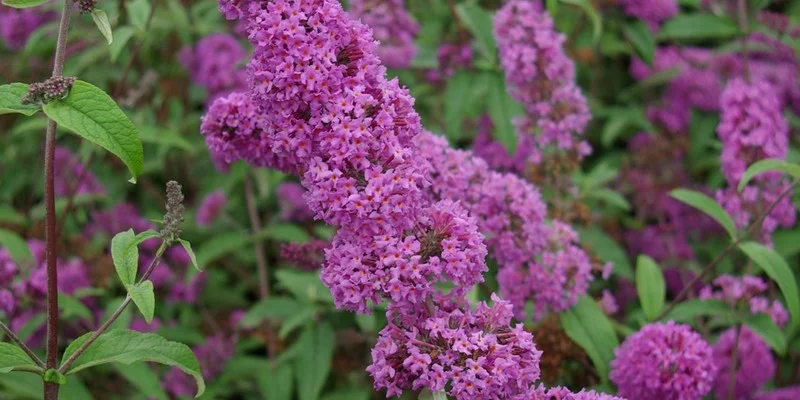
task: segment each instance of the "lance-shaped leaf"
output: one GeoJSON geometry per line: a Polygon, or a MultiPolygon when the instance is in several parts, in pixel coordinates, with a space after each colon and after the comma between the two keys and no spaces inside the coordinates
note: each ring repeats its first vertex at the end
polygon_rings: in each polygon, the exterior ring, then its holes
{"type": "Polygon", "coordinates": [[[639,298],[644,312],[649,320],[653,320],[661,311],[665,303],[666,287],[662,272],[659,267],[652,258],[644,255],[640,255],[637,261],[636,274],[636,285],[639,298]]]}
{"type": "Polygon", "coordinates": [[[782,293],[786,301],[789,312],[791,316],[791,322],[789,326],[789,332],[795,333],[800,325],[800,292],[793,272],[785,260],[774,250],[756,242],[751,242],[740,243],[739,248],[763,270],[770,278],[776,282],[782,293]]]}
{"type": "Polygon", "coordinates": [[[149,324],[151,323],[154,315],[155,303],[155,299],[153,283],[149,280],[148,280],[129,287],[129,294],[133,301],[144,317],[146,322],[149,324]]]}
{"type": "Polygon", "coordinates": [[[24,351],[15,345],[7,343],[0,342],[0,373],[8,373],[16,370],[37,371],[41,371],[41,368],[36,365],[25,353],[24,351]]]}
{"type": "MultiPolygon", "coordinates": [[[[81,354],[67,371],[67,375],[73,374],[88,368],[99,365],[113,363],[118,363],[127,365],[138,362],[154,362],[170,366],[175,366],[194,378],[197,384],[197,394],[198,398],[205,390],[205,385],[198,361],[190,348],[184,344],[170,341],[156,334],[138,332],[126,329],[113,329],[104,333],[81,354]]],[[[72,342],[66,350],[62,359],[69,359],[75,352],[94,332],[89,332],[72,342]]]]}
{"type": "Polygon", "coordinates": [[[55,100],[43,106],[43,111],[52,119],[60,125],[69,130],[109,151],[121,159],[127,166],[132,174],[134,179],[140,175],[143,167],[143,149],[135,126],[109,95],[95,86],[83,81],[78,80],[74,84],[67,97],[62,100],[55,100]]]}
{"type": "Polygon", "coordinates": [[[134,284],[138,268],[138,257],[139,259],[138,247],[136,243],[136,236],[131,228],[127,231],[121,232],[114,236],[111,243],[111,250],[113,262],[121,282],[127,287],[134,284]]]}
{"type": "Polygon", "coordinates": [[[611,323],[599,307],[591,298],[584,296],[570,309],[561,314],[561,322],[566,334],[584,349],[591,359],[602,381],[608,381],[609,364],[614,358],[614,349],[620,344],[611,323]]]}
{"type": "Polygon", "coordinates": [[[769,315],[762,313],[758,313],[747,318],[744,322],[749,327],[756,333],[774,350],[781,355],[785,355],[787,348],[787,339],[769,315]]]}
{"type": "Polygon", "coordinates": [[[1,3],[10,7],[21,9],[22,8],[28,8],[37,6],[41,5],[50,1],[51,0],[3,0],[1,3]]]}
{"type": "Polygon", "coordinates": [[[22,97],[28,92],[28,85],[21,83],[12,83],[10,84],[0,85],[0,114],[19,113],[27,116],[31,116],[37,113],[40,108],[36,105],[23,105],[21,102],[22,97]]]}
{"type": "Polygon", "coordinates": [[[778,159],[766,159],[757,162],[749,166],[743,175],[738,185],[737,190],[741,191],[754,177],[760,174],[772,171],[779,171],[787,174],[796,179],[800,179],[800,165],[786,162],[786,161],[778,159]]]}
{"type": "Polygon", "coordinates": [[[722,225],[732,239],[736,237],[737,230],[735,224],[730,216],[715,200],[700,192],[684,189],[676,189],[669,193],[673,197],[693,207],[698,209],[711,217],[722,225]]]}

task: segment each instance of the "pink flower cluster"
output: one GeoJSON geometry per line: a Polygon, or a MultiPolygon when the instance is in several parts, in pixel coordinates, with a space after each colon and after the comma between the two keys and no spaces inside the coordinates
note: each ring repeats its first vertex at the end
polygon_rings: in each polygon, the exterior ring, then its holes
{"type": "Polygon", "coordinates": [[[219,189],[205,196],[201,202],[196,215],[196,221],[199,226],[208,227],[223,213],[228,201],[227,197],[223,190],[219,189]]]}
{"type": "Polygon", "coordinates": [[[435,84],[441,83],[444,78],[452,76],[459,68],[467,68],[472,64],[473,58],[473,51],[470,43],[442,43],[437,50],[438,67],[426,72],[425,77],[428,82],[435,84]]]}
{"type": "Polygon", "coordinates": [[[581,295],[585,294],[592,279],[592,266],[588,255],[579,247],[577,234],[565,223],[558,221],[545,224],[546,208],[537,189],[516,175],[491,171],[486,162],[469,152],[450,148],[445,139],[426,132],[417,138],[421,153],[431,166],[429,190],[435,199],[449,199],[457,201],[475,217],[481,231],[487,236],[486,242],[499,267],[498,280],[502,296],[514,305],[514,313],[519,318],[525,318],[526,304],[531,300],[535,305],[533,318],[538,321],[548,312],[560,312],[572,306],[581,295]]]}
{"type": "MultiPolygon", "coordinates": [[[[418,357],[424,362],[431,348],[413,350],[403,338],[423,333],[452,356],[475,354],[468,366],[481,381],[448,378],[462,386],[450,388],[457,398],[507,397],[526,393],[538,375],[538,355],[529,334],[508,327],[512,308],[504,302],[471,310],[463,295],[482,279],[487,251],[478,224],[507,232],[493,239],[497,248],[512,247],[517,232],[531,242],[547,242],[534,236],[546,210],[533,187],[510,175],[483,185],[483,207],[461,200],[462,194],[437,195],[435,179],[438,175],[427,156],[420,119],[413,108],[413,98],[394,80],[386,80],[369,27],[350,19],[337,0],[276,0],[268,2],[221,1],[221,9],[228,17],[242,17],[255,52],[248,65],[250,92],[218,99],[204,118],[202,130],[211,149],[229,156],[230,161],[243,158],[255,165],[269,166],[300,176],[307,193],[303,196],[316,217],[337,228],[320,275],[339,307],[358,312],[369,311],[369,304],[389,300],[387,315],[392,323],[382,334],[381,343],[373,354],[375,385],[399,393],[413,386],[444,387],[437,375],[416,376],[418,357]],[[426,322],[442,318],[458,324],[440,327],[449,333],[432,333],[426,322]],[[504,221],[492,219],[494,207],[507,210],[504,221]],[[498,342],[493,350],[480,344],[493,335],[498,342]],[[473,343],[453,340],[467,336],[473,343]],[[515,178],[518,186],[506,187],[515,178]],[[398,373],[400,366],[410,372],[398,373]]],[[[516,252],[519,258],[530,256],[526,248],[516,252]]],[[[468,183],[458,176],[461,186],[468,183]]]]}
{"type": "Polygon", "coordinates": [[[238,65],[245,60],[248,54],[246,50],[233,35],[222,33],[214,33],[203,38],[191,47],[184,47],[178,54],[179,61],[189,73],[193,82],[205,88],[212,99],[222,94],[246,88],[246,72],[238,65]]]}
{"type": "Polygon", "coordinates": [[[495,140],[493,135],[494,127],[492,120],[488,115],[484,115],[478,121],[478,131],[472,146],[476,156],[483,158],[492,169],[503,172],[509,172],[521,175],[526,172],[528,160],[535,150],[533,136],[529,135],[523,135],[519,137],[516,152],[511,156],[504,146],[499,142],[495,140]]]}
{"type": "Polygon", "coordinates": [[[611,363],[610,380],[618,386],[620,395],[632,399],[693,400],[698,400],[711,391],[716,374],[716,367],[713,360],[711,348],[701,335],[695,332],[689,326],[670,322],[664,323],[655,323],[646,325],[639,331],[626,339],[624,343],[615,350],[615,358],[611,363]]]}
{"type": "Polygon", "coordinates": [[[714,386],[714,393],[718,399],[730,399],[729,393],[731,373],[735,374],[734,393],[733,399],[742,400],[752,399],[754,393],[771,380],[776,370],[776,363],[773,355],[767,343],[759,336],[746,326],[741,326],[738,340],[736,336],[736,328],[730,328],[721,334],[718,341],[713,347],[714,362],[717,368],[718,374],[714,386]],[[738,348],[737,352],[738,362],[733,365],[732,360],[734,348],[738,348]],[[735,365],[733,372],[730,368],[735,365]]]}
{"type": "Polygon", "coordinates": [[[745,306],[752,314],[761,313],[765,313],[771,316],[774,322],[778,325],[782,327],[789,321],[789,314],[780,301],[774,300],[770,302],[769,298],[762,295],[767,291],[768,286],[762,278],[750,275],[745,275],[741,277],[737,277],[729,275],[722,275],[714,280],[712,285],[707,286],[702,289],[700,293],[700,299],[715,299],[722,300],[735,307],[740,306],[745,306]],[[718,289],[714,291],[714,286],[718,289]]]}
{"type": "Polygon", "coordinates": [[[307,243],[286,243],[281,245],[281,259],[291,264],[293,264],[298,268],[305,270],[319,270],[325,261],[325,252],[332,244],[328,241],[317,239],[313,239],[307,243]]]}
{"type": "MultiPolygon", "coordinates": [[[[441,308],[413,323],[414,329],[403,328],[408,324],[391,321],[380,333],[377,344],[372,350],[374,362],[367,369],[374,379],[377,388],[387,388],[387,396],[400,395],[408,386],[417,389],[426,387],[433,391],[445,391],[457,399],[530,399],[534,391],[534,384],[540,376],[539,363],[542,354],[534,345],[531,334],[523,329],[522,323],[510,328],[513,306],[493,295],[493,307],[481,302],[475,310],[446,309],[441,308]]],[[[401,320],[413,317],[399,313],[393,317],[401,320]]]]}
{"type": "Polygon", "coordinates": [[[283,182],[274,190],[278,200],[281,218],[286,221],[291,221],[303,223],[313,220],[314,214],[309,208],[306,203],[304,197],[306,190],[301,184],[294,182],[283,182]]]}
{"type": "Polygon", "coordinates": [[[372,28],[374,38],[380,42],[378,53],[380,59],[383,64],[391,68],[408,68],[418,51],[414,41],[419,31],[419,26],[406,9],[404,5],[404,0],[349,0],[351,16],[372,28]]]}
{"type": "Polygon", "coordinates": [[[18,50],[25,46],[30,35],[41,26],[55,19],[55,13],[50,11],[43,11],[41,7],[35,8],[24,8],[20,9],[0,4],[0,39],[4,46],[12,50],[18,50]]]}
{"type": "Polygon", "coordinates": [[[621,4],[625,13],[631,16],[642,20],[647,23],[652,31],[657,31],[661,23],[679,13],[679,6],[676,0],[621,0],[621,4]]]}
{"type": "Polygon", "coordinates": [[[55,174],[55,191],[56,195],[61,196],[98,194],[105,194],[105,189],[95,176],[76,156],[71,153],[69,149],[62,147],[56,147],[54,156],[55,174]]]}
{"type": "Polygon", "coordinates": [[[574,152],[580,159],[591,152],[591,147],[582,135],[591,117],[586,100],[575,82],[575,68],[573,62],[567,57],[562,48],[565,37],[556,31],[552,20],[539,1],[511,0],[499,9],[494,18],[494,32],[498,47],[501,64],[505,72],[511,96],[525,107],[526,113],[515,121],[520,136],[535,134],[535,145],[537,149],[530,157],[531,162],[539,162],[547,151],[556,149],[574,152]]]}
{"type": "Polygon", "coordinates": [[[569,389],[562,387],[556,387],[550,388],[540,387],[533,393],[532,397],[529,397],[525,400],[625,400],[623,398],[593,391],[582,390],[577,393],[572,393],[569,389]]]}

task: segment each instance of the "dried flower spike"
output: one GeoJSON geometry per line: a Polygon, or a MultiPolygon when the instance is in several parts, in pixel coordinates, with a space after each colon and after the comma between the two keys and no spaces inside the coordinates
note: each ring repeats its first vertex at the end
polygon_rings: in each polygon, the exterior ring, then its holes
{"type": "Polygon", "coordinates": [[[29,87],[28,93],[20,99],[22,104],[44,104],[54,100],[66,98],[76,79],[75,77],[66,77],[58,76],[47,79],[43,82],[32,83],[29,87]]]}
{"type": "Polygon", "coordinates": [[[77,3],[78,8],[81,14],[89,14],[93,12],[94,11],[97,4],[98,0],[74,0],[75,3],[77,3]]]}
{"type": "Polygon", "coordinates": [[[175,181],[169,181],[167,184],[166,194],[167,198],[166,205],[166,212],[164,216],[161,234],[165,241],[170,242],[177,240],[180,236],[181,232],[181,224],[183,220],[183,215],[184,207],[183,203],[184,197],[181,189],[181,185],[175,181]]]}

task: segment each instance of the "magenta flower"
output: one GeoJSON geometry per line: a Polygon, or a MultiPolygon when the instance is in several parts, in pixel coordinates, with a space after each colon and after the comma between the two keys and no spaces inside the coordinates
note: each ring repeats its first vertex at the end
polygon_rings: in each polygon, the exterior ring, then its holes
{"type": "Polygon", "coordinates": [[[615,358],[611,363],[610,380],[618,386],[620,395],[632,399],[699,400],[711,391],[716,374],[716,367],[713,361],[712,350],[708,343],[688,326],[670,321],[666,323],[655,323],[646,325],[638,332],[627,338],[623,344],[615,350],[615,358]]]}
{"type": "Polygon", "coordinates": [[[724,301],[732,306],[745,308],[754,314],[759,313],[765,313],[771,316],[774,322],[779,326],[783,327],[788,322],[789,318],[788,313],[780,301],[776,300],[771,301],[763,295],[767,291],[768,286],[761,277],[749,275],[745,275],[741,277],[737,277],[729,275],[722,275],[714,280],[712,285],[707,286],[702,289],[700,293],[700,299],[716,299],[724,301]],[[713,290],[715,286],[718,290],[713,290]]]}
{"type": "Polygon", "coordinates": [[[74,155],[66,148],[60,147],[56,147],[54,157],[55,178],[54,178],[56,195],[61,196],[98,194],[105,194],[106,190],[91,171],[74,155]]]}
{"type": "Polygon", "coordinates": [[[380,42],[378,54],[383,64],[391,68],[407,68],[417,53],[417,48],[414,41],[419,31],[419,26],[404,6],[404,0],[349,0],[350,8],[349,12],[353,17],[372,28],[374,38],[380,42]]]}
{"type": "Polygon", "coordinates": [[[317,239],[313,239],[307,243],[286,243],[281,245],[281,259],[291,264],[293,264],[298,268],[305,270],[316,270],[320,269],[325,261],[325,252],[332,244],[328,241],[317,239]]]}
{"type": "Polygon", "coordinates": [[[512,316],[512,305],[493,296],[494,305],[490,307],[485,303],[479,303],[477,309],[467,311],[439,309],[433,315],[421,316],[414,320],[411,315],[387,313],[391,323],[380,332],[377,345],[372,350],[373,363],[366,369],[374,379],[376,389],[386,388],[388,396],[401,395],[404,390],[416,390],[426,387],[432,391],[445,391],[455,399],[516,398],[531,398],[534,392],[533,384],[540,377],[539,362],[542,353],[536,348],[531,334],[522,329],[522,325],[509,326],[512,316]]]}
{"type": "Polygon", "coordinates": [[[739,400],[751,399],[754,393],[772,379],[776,369],[776,364],[769,346],[755,333],[746,326],[741,326],[738,341],[737,361],[734,371],[731,371],[733,350],[736,342],[736,328],[731,328],[722,333],[718,341],[713,347],[714,362],[717,368],[718,374],[714,386],[714,395],[720,399],[729,399],[729,386],[731,374],[735,374],[734,399],[739,400]]]}
{"type": "Polygon", "coordinates": [[[501,64],[505,72],[511,96],[523,105],[527,113],[515,121],[520,136],[536,134],[535,143],[538,150],[529,158],[534,162],[539,162],[549,147],[572,152],[580,159],[591,152],[591,146],[581,137],[591,117],[586,100],[575,82],[575,66],[561,48],[566,37],[556,31],[552,20],[539,2],[512,0],[499,9],[494,18],[494,26],[501,64]]]}
{"type": "Polygon", "coordinates": [[[198,209],[196,217],[196,221],[199,226],[208,227],[223,213],[228,201],[224,191],[220,190],[217,190],[204,197],[198,209]]]}
{"type": "Polygon", "coordinates": [[[186,47],[180,50],[178,57],[181,63],[188,72],[193,82],[205,88],[211,96],[226,92],[245,89],[246,85],[246,72],[238,65],[246,59],[248,53],[233,35],[222,33],[215,33],[201,39],[192,47],[186,47]]]}
{"type": "Polygon", "coordinates": [[[676,0],[622,0],[621,4],[626,14],[645,21],[653,31],[657,31],[660,24],[664,21],[679,13],[679,7],[676,0]]]}
{"type": "Polygon", "coordinates": [[[40,8],[26,8],[20,9],[14,8],[4,5],[0,5],[0,39],[6,47],[12,50],[18,50],[24,47],[30,35],[34,32],[41,26],[55,19],[56,14],[51,11],[45,11],[40,8]]]}

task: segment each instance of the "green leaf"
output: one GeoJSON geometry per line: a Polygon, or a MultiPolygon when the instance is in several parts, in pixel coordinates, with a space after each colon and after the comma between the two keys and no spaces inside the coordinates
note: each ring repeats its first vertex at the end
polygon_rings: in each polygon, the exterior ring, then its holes
{"type": "Polygon", "coordinates": [[[515,101],[510,96],[507,91],[504,78],[499,74],[491,74],[489,88],[487,104],[494,128],[493,131],[493,137],[502,144],[508,153],[514,155],[516,152],[518,141],[516,130],[512,122],[513,118],[523,113],[522,107],[515,101]]]}
{"type": "Polygon", "coordinates": [[[128,230],[117,234],[112,238],[111,245],[111,252],[114,265],[121,282],[127,287],[133,285],[136,279],[138,268],[138,263],[139,253],[135,235],[133,229],[128,230]]]}
{"type": "Polygon", "coordinates": [[[593,227],[580,230],[580,235],[581,243],[588,245],[588,250],[599,258],[604,262],[612,262],[614,266],[613,273],[630,280],[634,280],[634,272],[626,253],[615,241],[608,236],[599,228],[593,227]]]}
{"type": "Polygon", "coordinates": [[[280,285],[292,293],[297,298],[306,300],[308,302],[314,302],[319,301],[333,305],[333,298],[328,288],[321,282],[318,272],[310,272],[287,269],[278,269],[275,274],[280,285]]]}
{"type": "Polygon", "coordinates": [[[789,312],[791,316],[791,322],[789,326],[789,331],[791,334],[796,333],[800,325],[800,292],[793,272],[785,260],[774,250],[756,242],[752,242],[739,243],[739,248],[763,270],[771,279],[775,281],[780,289],[786,301],[789,312]]]}
{"type": "MultiPolygon", "coordinates": [[[[94,366],[111,363],[118,363],[126,365],[138,362],[154,362],[177,367],[194,378],[198,387],[198,397],[205,391],[205,385],[198,361],[190,348],[184,344],[169,341],[155,334],[138,332],[125,329],[112,329],[100,335],[97,339],[75,362],[67,372],[69,375],[94,366]]],[[[68,359],[94,332],[89,332],[72,342],[65,351],[62,359],[68,359]]]]}
{"type": "Polygon", "coordinates": [[[672,320],[678,322],[693,322],[697,316],[718,316],[725,317],[732,316],[731,308],[724,302],[720,300],[712,299],[707,300],[691,299],[678,304],[666,315],[665,320],[672,320]]]}
{"type": "Polygon", "coordinates": [[[597,199],[605,202],[609,204],[617,207],[625,211],[629,211],[631,207],[630,203],[627,201],[623,195],[609,188],[602,187],[600,188],[596,188],[592,190],[587,193],[587,197],[597,199]]]}
{"type": "Polygon", "coordinates": [[[279,331],[279,337],[282,339],[286,339],[288,335],[296,329],[313,320],[317,314],[317,307],[310,305],[306,305],[297,312],[290,315],[284,320],[279,331]]]}
{"type": "Polygon", "coordinates": [[[203,243],[198,249],[196,256],[198,264],[202,270],[206,268],[209,263],[226,254],[235,250],[248,246],[250,242],[246,236],[240,232],[232,232],[214,237],[213,240],[209,240],[203,243]]]}
{"type": "Polygon", "coordinates": [[[11,256],[18,265],[22,266],[33,260],[32,254],[26,242],[19,235],[14,232],[2,229],[0,229],[0,248],[4,248],[9,252],[11,256]]]}
{"type": "Polygon", "coordinates": [[[37,6],[41,5],[50,1],[51,0],[3,0],[1,3],[10,7],[21,9],[22,8],[28,8],[37,6]]]}
{"type": "Polygon", "coordinates": [[[242,319],[240,325],[245,328],[253,328],[257,326],[267,319],[272,318],[285,319],[292,315],[296,314],[298,311],[306,306],[293,298],[272,296],[261,301],[248,310],[242,319]]]}
{"type": "Polygon", "coordinates": [[[128,17],[131,24],[140,31],[144,32],[146,27],[148,17],[151,11],[151,6],[149,0],[133,0],[125,3],[128,13],[128,17]]]}
{"type": "Polygon", "coordinates": [[[454,143],[463,136],[462,124],[466,114],[466,106],[468,102],[472,84],[475,79],[473,74],[465,70],[459,69],[452,77],[447,80],[447,85],[444,95],[444,112],[445,132],[449,142],[454,143]]]}
{"type": "Polygon", "coordinates": [[[614,349],[619,346],[619,342],[612,325],[601,309],[591,298],[584,296],[569,310],[561,313],[561,322],[566,334],[574,341],[583,348],[592,360],[602,381],[608,381],[609,364],[614,358],[614,349]]]}
{"type": "Polygon", "coordinates": [[[33,371],[37,370],[41,372],[42,369],[27,356],[24,351],[15,345],[7,343],[0,342],[0,374],[8,373],[17,370],[26,370],[33,371]]]}
{"type": "Polygon", "coordinates": [[[29,116],[36,114],[41,108],[37,105],[23,105],[21,102],[22,97],[26,95],[28,91],[28,85],[23,83],[12,83],[10,84],[0,85],[0,115],[12,113],[17,113],[29,116]]]}
{"type": "Polygon", "coordinates": [[[317,400],[326,381],[330,371],[335,341],[335,333],[329,322],[325,321],[317,325],[313,325],[303,331],[298,341],[301,350],[294,361],[295,376],[297,380],[297,387],[299,400],[317,400]]]}
{"type": "Polygon", "coordinates": [[[639,57],[651,66],[655,50],[656,44],[651,32],[646,23],[641,20],[636,20],[627,24],[623,28],[625,36],[631,44],[639,57]]]}
{"type": "Polygon", "coordinates": [[[25,225],[27,221],[26,220],[25,216],[16,211],[13,207],[7,204],[0,204],[0,222],[9,223],[13,225],[25,225]]]}
{"type": "Polygon", "coordinates": [[[290,242],[305,243],[310,240],[309,236],[306,231],[296,224],[288,223],[276,223],[268,226],[263,234],[269,238],[281,242],[290,242]]]}
{"type": "Polygon", "coordinates": [[[744,323],[756,333],[774,350],[780,355],[782,356],[786,354],[787,346],[787,342],[786,338],[779,328],[768,314],[762,313],[758,313],[745,319],[744,323]]]}
{"type": "Polygon", "coordinates": [[[263,397],[273,400],[292,400],[293,388],[293,376],[292,365],[284,363],[258,372],[258,377],[257,381],[260,390],[263,397]]]}
{"type": "Polygon", "coordinates": [[[111,44],[109,48],[110,58],[112,62],[116,62],[120,54],[125,47],[129,40],[135,35],[136,31],[133,27],[127,26],[122,26],[117,29],[115,33],[116,39],[111,44]]]}
{"type": "Polygon", "coordinates": [[[62,312],[59,318],[68,319],[73,317],[77,317],[91,321],[93,318],[93,313],[76,297],[60,293],[58,296],[59,308],[62,312]]]}
{"type": "Polygon", "coordinates": [[[585,12],[592,22],[593,28],[593,42],[596,43],[601,38],[603,28],[602,23],[602,19],[600,15],[595,7],[590,0],[561,0],[563,3],[570,4],[577,6],[585,12]]]}
{"type": "Polygon", "coordinates": [[[110,46],[113,41],[113,35],[111,27],[109,22],[108,17],[105,11],[96,8],[92,11],[91,15],[94,22],[107,41],[110,46]]]}
{"type": "Polygon", "coordinates": [[[636,282],[637,290],[642,306],[644,312],[648,319],[652,321],[660,313],[664,306],[666,293],[666,285],[661,270],[652,258],[645,255],[640,255],[637,260],[636,275],[636,282]]]}
{"type": "Polygon", "coordinates": [[[198,263],[197,258],[197,257],[191,246],[190,242],[187,242],[189,241],[183,239],[179,239],[179,242],[185,250],[189,256],[194,267],[196,269],[201,272],[201,269],[198,263]]]}
{"type": "Polygon", "coordinates": [[[155,303],[155,299],[153,283],[149,280],[147,280],[136,285],[131,286],[129,289],[129,294],[133,301],[144,317],[146,322],[149,324],[151,323],[154,315],[155,303]]]}
{"type": "Polygon", "coordinates": [[[735,239],[737,235],[737,229],[731,217],[715,200],[700,192],[684,189],[676,189],[669,193],[673,197],[705,213],[722,225],[732,239],[735,239]]]}
{"type": "Polygon", "coordinates": [[[491,63],[495,63],[497,56],[497,46],[494,38],[493,29],[492,17],[490,13],[474,3],[463,3],[457,5],[455,9],[457,15],[460,20],[473,35],[477,39],[478,48],[491,63]]]}
{"type": "Polygon", "coordinates": [[[43,379],[45,382],[54,383],[58,385],[63,385],[67,383],[67,380],[65,375],[59,372],[55,369],[50,369],[44,372],[43,379]]]}
{"type": "Polygon", "coordinates": [[[695,40],[724,39],[733,37],[739,33],[739,28],[731,21],[710,13],[694,13],[692,14],[680,14],[668,20],[661,28],[659,35],[659,40],[695,40]]]}
{"type": "Polygon", "coordinates": [[[143,394],[148,398],[152,398],[160,400],[168,400],[169,398],[161,386],[160,380],[151,367],[144,363],[136,363],[124,366],[114,364],[114,369],[123,377],[143,394]]]}
{"type": "Polygon", "coordinates": [[[100,89],[86,82],[78,80],[73,86],[69,94],[65,99],[53,101],[43,106],[44,112],[61,126],[106,149],[121,159],[127,166],[135,179],[141,172],[144,160],[142,145],[138,137],[136,129],[132,122],[119,108],[112,98],[100,89]]]}
{"type": "Polygon", "coordinates": [[[763,173],[771,171],[779,171],[787,174],[796,179],[800,179],[800,165],[786,162],[786,161],[778,159],[767,159],[756,162],[747,168],[740,181],[737,189],[740,191],[756,176],[763,173]]]}

